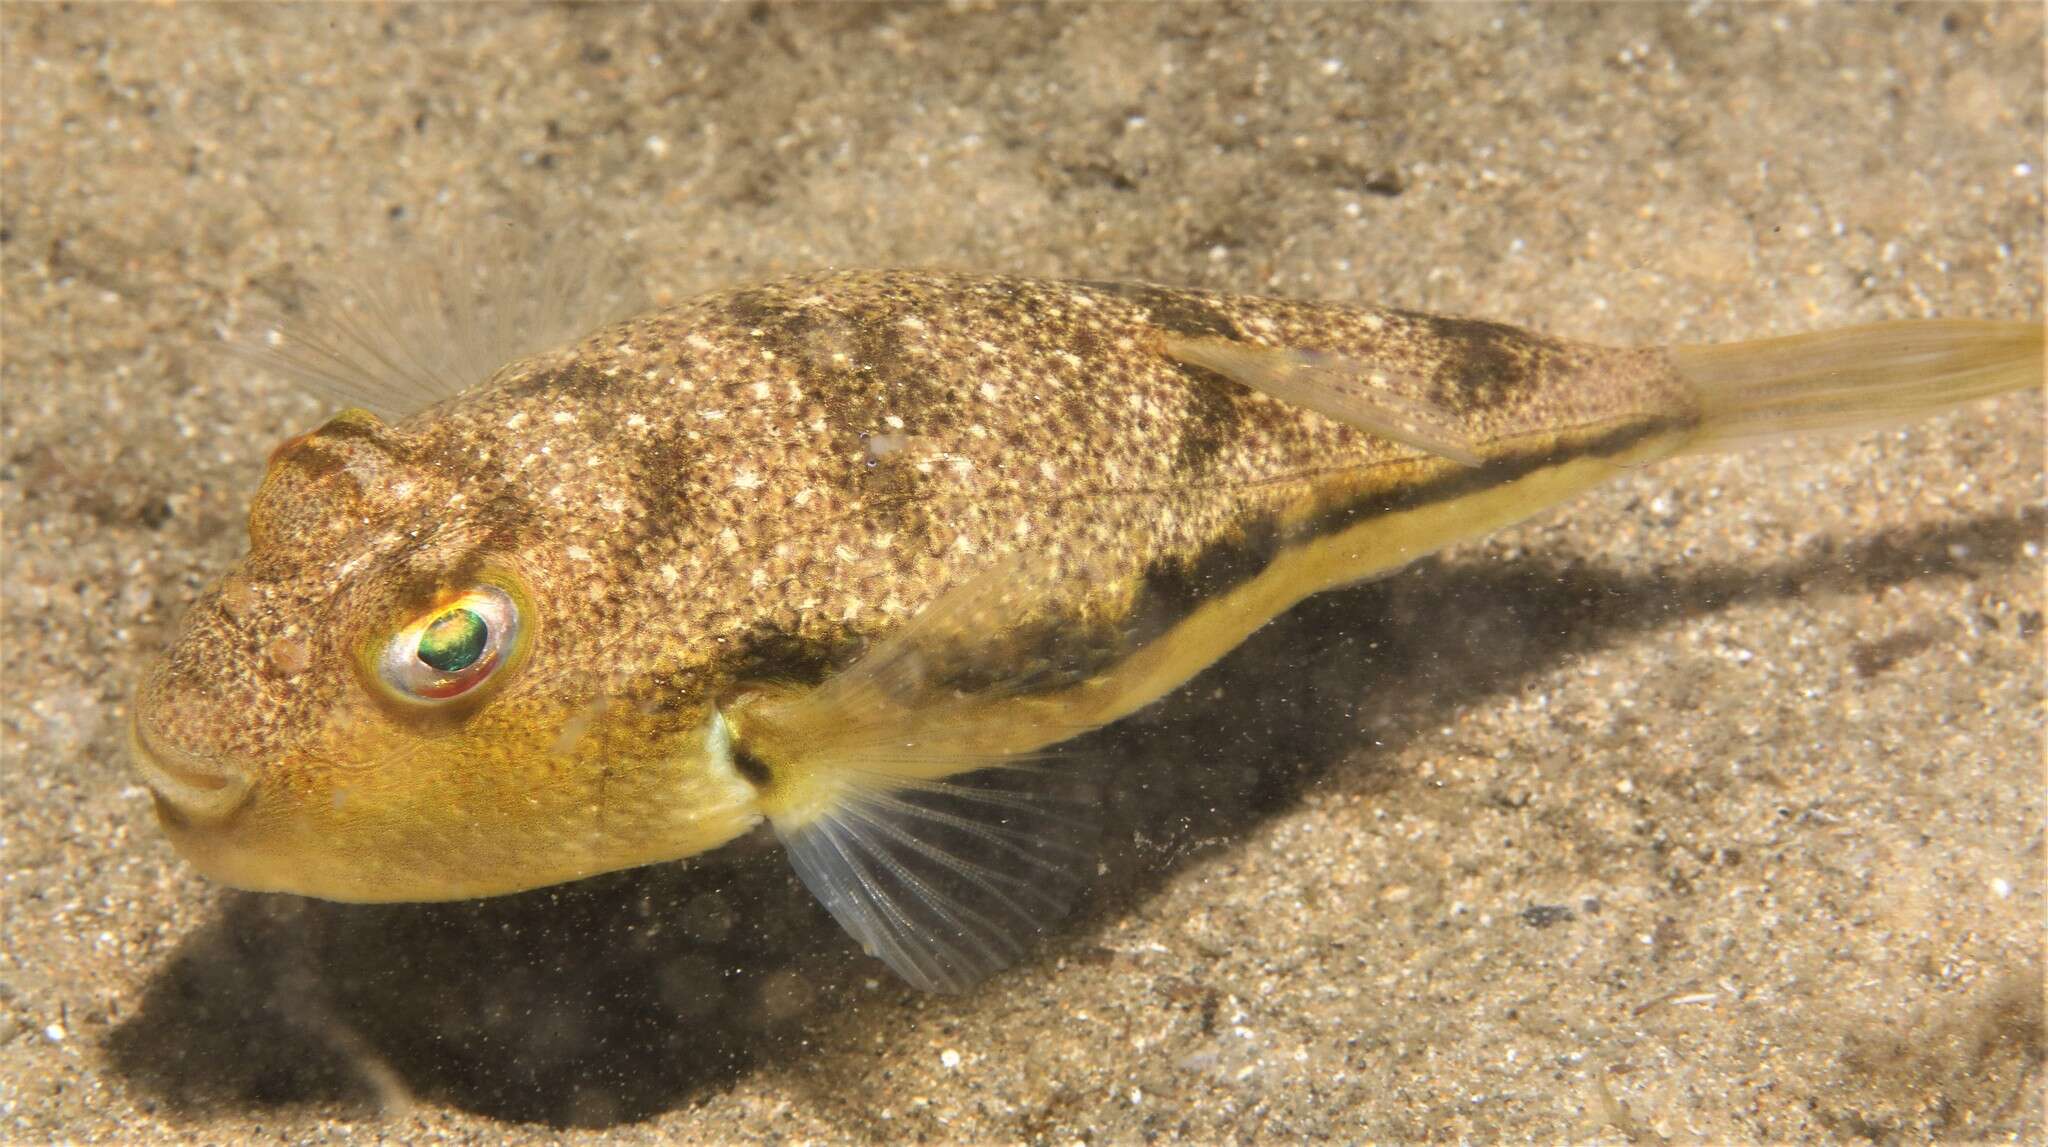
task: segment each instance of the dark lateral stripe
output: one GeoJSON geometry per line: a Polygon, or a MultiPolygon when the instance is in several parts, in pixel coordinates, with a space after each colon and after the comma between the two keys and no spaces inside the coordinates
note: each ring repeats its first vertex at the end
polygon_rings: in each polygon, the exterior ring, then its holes
{"type": "Polygon", "coordinates": [[[1664,419],[1631,424],[1583,443],[1494,458],[1477,468],[1452,468],[1432,479],[1377,492],[1325,510],[1284,533],[1270,516],[1247,522],[1238,534],[1213,543],[1192,559],[1163,558],[1145,571],[1146,601],[1139,606],[1149,617],[1146,629],[1161,634],[1209,599],[1229,593],[1266,571],[1281,555],[1325,537],[1343,533],[1373,519],[1460,499],[1573,461],[1617,456],[1657,436],[1687,429],[1689,422],[1664,419]]]}
{"type": "Polygon", "coordinates": [[[1557,447],[1487,460],[1482,466],[1453,468],[1432,480],[1389,491],[1384,491],[1317,517],[1302,540],[1306,540],[1347,529],[1371,517],[1418,508],[1463,497],[1484,488],[1502,485],[1575,460],[1618,456],[1651,439],[1692,428],[1694,421],[1668,418],[1641,422],[1617,429],[1579,445],[1557,447]]]}
{"type": "MultiPolygon", "coordinates": [[[[963,634],[959,643],[930,650],[925,687],[936,691],[1017,696],[1050,694],[1111,670],[1133,653],[1170,634],[1206,603],[1228,595],[1268,570],[1279,558],[1321,538],[1353,529],[1375,518],[1450,502],[1574,461],[1618,456],[1652,438],[1689,428],[1685,420],[1667,419],[1633,424],[1582,443],[1496,458],[1477,469],[1458,467],[1429,480],[1360,497],[1284,532],[1272,516],[1251,519],[1232,535],[1212,543],[1191,559],[1182,554],[1155,560],[1142,575],[1144,585],[1121,620],[1077,624],[1074,618],[1046,618],[1034,625],[1001,634],[963,634]]],[[[826,663],[837,664],[843,658],[822,658],[799,667],[789,662],[795,650],[757,634],[743,655],[725,659],[711,672],[726,679],[749,679],[761,671],[782,679],[824,677],[826,663]]]]}
{"type": "Polygon", "coordinates": [[[1455,501],[1574,461],[1618,456],[1652,438],[1687,427],[1682,420],[1658,420],[1621,428],[1586,442],[1498,458],[1477,469],[1460,467],[1427,481],[1358,498],[1283,532],[1273,516],[1254,518],[1189,559],[1184,555],[1157,559],[1142,574],[1143,584],[1120,621],[1075,624],[1075,619],[1046,618],[1039,625],[934,652],[926,667],[931,688],[969,693],[1048,694],[1110,671],[1137,651],[1167,637],[1207,603],[1224,598],[1267,571],[1280,558],[1322,538],[1354,529],[1377,518],[1455,501]]]}

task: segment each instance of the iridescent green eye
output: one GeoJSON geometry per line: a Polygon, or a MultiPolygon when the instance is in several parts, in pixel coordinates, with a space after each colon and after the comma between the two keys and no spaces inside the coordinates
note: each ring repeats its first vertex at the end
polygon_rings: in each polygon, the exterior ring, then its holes
{"type": "Polygon", "coordinates": [[[442,673],[455,673],[473,666],[485,650],[489,634],[489,627],[476,612],[467,608],[455,608],[444,613],[430,623],[420,637],[417,652],[419,660],[442,673]]]}
{"type": "Polygon", "coordinates": [[[377,673],[393,692],[408,700],[428,702],[449,701],[473,690],[492,677],[509,658],[520,636],[520,607],[504,589],[485,584],[437,605],[386,639],[377,657],[377,673]]]}

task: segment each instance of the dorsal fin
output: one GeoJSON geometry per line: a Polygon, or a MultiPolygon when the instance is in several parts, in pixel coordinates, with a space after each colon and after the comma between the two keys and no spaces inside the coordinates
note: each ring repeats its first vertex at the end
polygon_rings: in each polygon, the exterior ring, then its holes
{"type": "Polygon", "coordinates": [[[1366,361],[1320,350],[1266,347],[1228,339],[1167,336],[1164,340],[1166,354],[1177,362],[1210,370],[1265,395],[1464,465],[1476,467],[1484,461],[1451,414],[1425,400],[1404,395],[1390,388],[1392,383],[1414,381],[1366,361]]]}

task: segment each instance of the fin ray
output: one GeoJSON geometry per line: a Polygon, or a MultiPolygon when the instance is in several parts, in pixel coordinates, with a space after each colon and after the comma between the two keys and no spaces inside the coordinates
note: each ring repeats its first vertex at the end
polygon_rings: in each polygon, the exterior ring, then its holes
{"type": "Polygon", "coordinates": [[[861,947],[920,990],[963,991],[1021,958],[1031,937],[1065,914],[1093,866],[1093,850],[1079,842],[1099,829],[1088,802],[1057,799],[1059,786],[1074,783],[1073,774],[1045,766],[989,768],[954,780],[899,784],[880,776],[856,773],[830,809],[796,823],[770,816],[801,880],[861,947]]]}
{"type": "Polygon", "coordinates": [[[329,288],[308,288],[292,303],[277,297],[252,307],[228,349],[332,402],[368,409],[384,418],[401,417],[481,382],[512,361],[571,342],[645,306],[636,266],[602,260],[598,243],[540,239],[544,229],[478,224],[421,251],[365,254],[329,288]]]}
{"type": "Polygon", "coordinates": [[[1086,669],[1057,643],[1036,640],[1029,627],[1046,621],[1048,603],[1088,581],[1100,565],[1078,555],[1008,557],[948,591],[845,669],[811,689],[736,700],[730,718],[736,742],[768,766],[774,779],[761,804],[804,884],[862,946],[919,989],[962,991],[1023,956],[1030,938],[1062,916],[1093,873],[1099,814],[1091,771],[1067,754],[1050,761],[1046,749],[1101,723],[1102,718],[1061,698],[1086,669]]]}
{"type": "Polygon", "coordinates": [[[1795,434],[1859,431],[1899,424],[1968,402],[2014,390],[2039,388],[2043,382],[2043,327],[2038,321],[1915,320],[1881,323],[1764,340],[1670,348],[1675,369],[1697,392],[1704,420],[1693,451],[1709,451],[1743,447],[1795,434]]]}

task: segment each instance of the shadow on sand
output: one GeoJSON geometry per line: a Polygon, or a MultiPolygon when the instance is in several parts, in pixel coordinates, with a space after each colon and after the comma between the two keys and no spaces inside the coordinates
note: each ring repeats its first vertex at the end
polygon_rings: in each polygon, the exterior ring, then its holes
{"type": "MultiPolygon", "coordinates": [[[[913,995],[853,949],[772,849],[738,847],[736,857],[650,868],[522,895],[446,905],[344,906],[283,896],[227,895],[221,917],[187,941],[149,985],[138,1013],[111,1034],[111,1067],[141,1093],[181,1113],[302,1104],[392,1108],[415,1096],[500,1119],[595,1127],[642,1119],[728,1085],[758,1062],[801,1059],[808,1028],[854,1024],[860,1031],[901,1022],[913,995]]],[[[1426,562],[1384,582],[1310,599],[1155,709],[1075,745],[1112,770],[1108,869],[1079,916],[1040,950],[1087,959],[1095,926],[1147,896],[1188,861],[1294,803],[1315,782],[1366,792],[1390,785],[1379,751],[1436,728],[1462,707],[1511,690],[1570,656],[1751,599],[1861,592],[1912,579],[2011,565],[2044,525],[2033,510],[2017,518],[1980,519],[1823,548],[1763,568],[1729,565],[1631,576],[1542,560],[1426,562]]]]}

